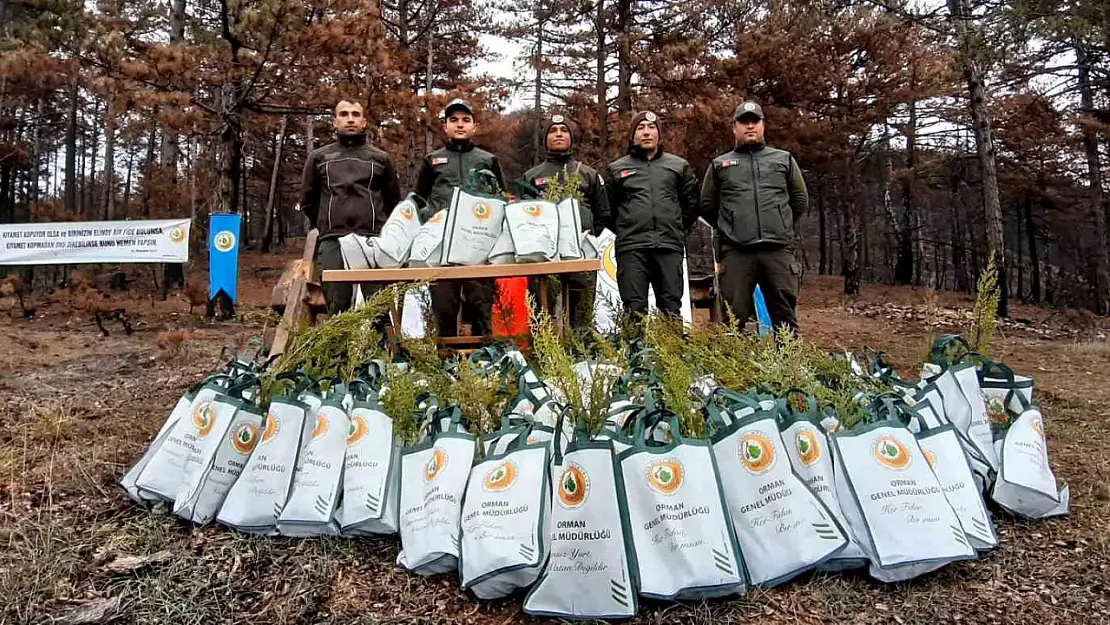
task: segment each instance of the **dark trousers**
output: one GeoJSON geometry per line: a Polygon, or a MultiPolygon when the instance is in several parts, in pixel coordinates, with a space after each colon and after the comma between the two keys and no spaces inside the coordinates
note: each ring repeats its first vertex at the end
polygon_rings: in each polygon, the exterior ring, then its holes
{"type": "MultiPolygon", "coordinates": [[[[595,294],[596,275],[591,273],[560,275],[559,280],[567,280],[569,284],[569,303],[565,303],[572,328],[593,327],[593,310],[595,294]]],[[[548,280],[547,276],[529,278],[529,289],[537,305],[542,305],[540,299],[539,280],[548,280]]],[[[547,294],[554,304],[555,292],[550,284],[547,294]]]]}
{"type": "Polygon", "coordinates": [[[754,310],[754,290],[757,284],[761,288],[772,323],[775,328],[786,325],[796,334],[798,327],[796,318],[797,286],[797,276],[792,267],[794,251],[788,247],[749,249],[739,248],[727,243],[720,243],[721,274],[719,279],[722,295],[742,329],[754,310]]]}
{"type": "Polygon", "coordinates": [[[617,283],[620,296],[626,311],[641,315],[648,311],[648,292],[649,286],[654,289],[657,308],[662,312],[676,316],[680,315],[683,290],[683,252],[665,249],[636,249],[617,252],[617,283]]]}
{"type": "Polygon", "coordinates": [[[429,287],[433,313],[437,326],[439,336],[458,336],[458,317],[461,310],[464,321],[471,326],[472,335],[483,336],[492,334],[492,307],[495,289],[495,283],[491,280],[483,281],[449,281],[432,283],[429,287]]]}
{"type": "MultiPolygon", "coordinates": [[[[353,302],[353,283],[323,282],[322,286],[329,314],[336,314],[350,309],[353,302]]],[[[319,241],[317,246],[316,259],[317,270],[340,270],[345,269],[341,248],[337,238],[327,238],[319,241]]],[[[382,284],[374,282],[358,283],[364,297],[368,300],[382,288],[382,284]]]]}

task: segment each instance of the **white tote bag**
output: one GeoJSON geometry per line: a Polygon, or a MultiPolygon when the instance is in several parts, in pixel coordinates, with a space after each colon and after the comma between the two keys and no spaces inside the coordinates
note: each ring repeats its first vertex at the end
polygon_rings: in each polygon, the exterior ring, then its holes
{"type": "Polygon", "coordinates": [[[982,368],[979,373],[981,390],[988,407],[988,414],[992,420],[1001,423],[1008,422],[1011,417],[1019,416],[1026,406],[1033,405],[1033,394],[1034,382],[1033,378],[1015,374],[1009,367],[1002,363],[988,360],[983,362],[982,368]]]}
{"type": "Polygon", "coordinates": [[[433,418],[424,441],[403,450],[401,458],[401,490],[399,530],[402,548],[397,563],[407,570],[422,575],[430,575],[456,570],[460,551],[460,524],[463,499],[475,452],[475,438],[462,427],[458,407],[440,412],[433,418]]]}
{"type": "Polygon", "coordinates": [[[558,207],[550,202],[538,200],[508,203],[505,208],[506,230],[510,235],[515,250],[517,262],[539,262],[550,261],[558,258],[560,250],[560,216],[558,207]]]}
{"type": "Polygon", "coordinates": [[[441,265],[478,265],[487,263],[489,255],[503,228],[505,202],[498,199],[476,196],[455,188],[447,215],[443,239],[442,253],[440,261],[441,265]]]}
{"type": "Polygon", "coordinates": [[[973,480],[971,469],[953,425],[926,428],[916,436],[920,447],[930,467],[936,476],[949,503],[952,507],[973,547],[980,552],[998,547],[998,541],[993,524],[980,491],[973,480]]]}
{"type": "Polygon", "coordinates": [[[745,588],[744,571],[721,487],[714,457],[706,441],[683,440],[679,434],[677,416],[657,411],[639,418],[634,445],[619,455],[619,464],[627,492],[628,525],[635,548],[642,596],[659,599],[693,600],[744,593],[745,588]],[[651,429],[652,420],[669,420],[673,443],[666,445],[649,445],[645,443],[645,430],[651,429]]]}
{"type": "Polygon", "coordinates": [[[999,474],[991,492],[992,499],[1003,508],[1015,515],[1032,519],[1038,519],[1068,514],[1070,492],[1067,485],[1058,490],[1057,481],[1049,463],[1043,416],[1038,408],[1028,407],[1009,425],[1000,443],[1001,453],[999,474]]]}
{"type": "Polygon", "coordinates": [[[275,534],[277,519],[288,498],[302,442],[308,406],[290,397],[279,396],[272,398],[258,442],[238,479],[229,492],[217,516],[218,522],[243,532],[268,535],[275,534]]]}
{"type": "Polygon", "coordinates": [[[219,396],[213,403],[211,425],[205,424],[197,429],[197,447],[186,460],[181,487],[176,498],[172,513],[181,518],[202,525],[213,520],[259,439],[263,417],[263,411],[251,403],[233,397],[219,396]]]}
{"type": "Polygon", "coordinates": [[[886,582],[904,581],[937,569],[951,562],[976,558],[975,552],[915,438],[905,426],[892,421],[881,421],[849,431],[839,431],[831,436],[837,493],[850,529],[871,560],[870,573],[876,579],[886,582]]]}
{"type": "Polygon", "coordinates": [[[177,423],[184,419],[188,419],[190,415],[190,410],[195,391],[191,390],[181,397],[142,456],[127,472],[120,481],[120,485],[134,502],[144,504],[159,500],[156,496],[144,496],[138,488],[137,483],[138,478],[152,458],[156,456],[177,423]]]}
{"type": "Polygon", "coordinates": [[[553,494],[549,520],[550,555],[537,582],[525,598],[523,610],[530,615],[574,619],[606,619],[629,618],[636,614],[638,607],[635,551],[629,533],[624,484],[610,441],[590,441],[586,433],[578,432],[564,454],[556,450],[552,468],[553,494]]]}
{"type": "Polygon", "coordinates": [[[197,423],[202,423],[209,419],[213,400],[226,389],[227,377],[204,384],[197,392],[190,404],[187,415],[171,426],[162,445],[155,450],[135,480],[135,486],[141,498],[148,501],[162,501],[173,504],[181,485],[183,469],[191,447],[196,445],[197,423]]]}
{"type": "Polygon", "coordinates": [[[751,585],[770,587],[786,581],[831,559],[847,547],[848,541],[841,525],[823,503],[802,481],[792,468],[778,428],[776,415],[768,411],[761,411],[725,424],[714,404],[707,404],[713,453],[719,470],[729,478],[721,483],[751,585]]]}
{"type": "Polygon", "coordinates": [[[392,419],[386,414],[374,395],[365,395],[357,398],[351,410],[342,484],[342,501],[336,516],[344,535],[392,534],[397,532],[400,491],[400,447],[394,436],[392,419]]]}
{"type": "Polygon", "coordinates": [[[574,260],[582,258],[581,239],[583,230],[581,220],[579,201],[574,198],[566,198],[557,205],[558,215],[558,251],[560,260],[574,260]]]}
{"type": "Polygon", "coordinates": [[[462,589],[471,590],[479,599],[492,599],[506,596],[519,589],[531,586],[539,576],[541,567],[547,557],[546,517],[550,494],[548,473],[549,445],[545,442],[527,445],[527,434],[520,434],[507,453],[489,455],[472,468],[462,509],[460,573],[462,589]]]}
{"type": "Polygon", "coordinates": [[[617,323],[623,310],[623,306],[616,279],[617,271],[615,248],[616,235],[606,228],[596,239],[601,265],[601,270],[597,272],[597,279],[595,289],[594,314],[594,324],[597,331],[602,334],[608,334],[617,330],[617,323]]]}
{"type": "Polygon", "coordinates": [[[495,243],[488,256],[488,262],[491,264],[514,264],[517,260],[514,244],[508,228],[504,228],[495,243]]]}
{"type": "Polygon", "coordinates": [[[970,408],[970,422],[967,432],[968,437],[991,467],[992,471],[997,471],[998,463],[997,455],[994,449],[991,423],[988,415],[986,402],[979,383],[978,374],[973,364],[967,363],[952,367],[953,374],[970,408]]]}
{"type": "Polygon", "coordinates": [[[441,261],[442,247],[447,216],[447,210],[440,210],[433,215],[421,226],[412,242],[409,255],[408,265],[412,267],[426,267],[439,266],[441,261]]]}
{"type": "Polygon", "coordinates": [[[339,529],[333,517],[339,500],[349,423],[349,418],[343,404],[345,389],[340,386],[331,389],[317,409],[309,412],[312,431],[308,440],[303,442],[289,496],[276,522],[277,531],[284,536],[301,537],[339,535],[339,529]]]}
{"type": "Polygon", "coordinates": [[[419,197],[411,193],[395,206],[376,239],[376,245],[374,249],[374,260],[377,267],[384,268],[394,268],[403,266],[408,260],[409,255],[413,242],[421,228],[418,214],[423,202],[419,197]]]}
{"type": "MultiPolygon", "coordinates": [[[[979,439],[972,438],[971,430],[972,424],[972,407],[963,392],[952,368],[948,368],[931,381],[940,397],[941,404],[946,420],[952,424],[960,434],[962,443],[969,457],[983,462],[974,462],[972,467],[981,488],[986,488],[993,482],[995,469],[988,458],[992,456],[998,458],[992,443],[984,439],[982,431],[978,431],[979,439]],[[991,447],[990,456],[983,447],[991,447]]],[[[969,369],[971,364],[959,365],[969,369]]]]}

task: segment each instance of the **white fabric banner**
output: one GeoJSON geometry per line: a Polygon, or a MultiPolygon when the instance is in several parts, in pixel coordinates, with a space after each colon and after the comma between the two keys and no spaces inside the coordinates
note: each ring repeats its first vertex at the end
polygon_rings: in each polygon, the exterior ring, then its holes
{"type": "Polygon", "coordinates": [[[188,262],[190,219],[8,224],[0,225],[0,265],[78,264],[83,263],[183,263],[188,262]]]}

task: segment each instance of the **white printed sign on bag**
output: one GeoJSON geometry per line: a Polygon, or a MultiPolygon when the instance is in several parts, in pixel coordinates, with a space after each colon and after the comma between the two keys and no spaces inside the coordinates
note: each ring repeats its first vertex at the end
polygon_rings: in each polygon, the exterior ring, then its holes
{"type": "Polygon", "coordinates": [[[570,443],[564,456],[556,459],[552,469],[554,484],[549,526],[550,554],[538,581],[525,598],[523,608],[526,613],[536,616],[603,619],[632,617],[636,614],[638,585],[635,578],[636,564],[631,539],[626,532],[628,519],[622,503],[627,500],[611,444],[606,442],[581,440],[570,443]]]}
{"type": "Polygon", "coordinates": [[[983,498],[974,481],[971,470],[955,430],[950,424],[925,430],[916,437],[930,467],[938,479],[945,495],[953,509],[973,547],[980,551],[992,549],[998,545],[998,540],[983,498]]]}
{"type": "Polygon", "coordinates": [[[834,557],[848,545],[844,530],[825,506],[792,469],[778,429],[776,415],[770,412],[759,412],[733,422],[710,437],[717,466],[728,478],[722,485],[750,583],[769,587],[781,583],[834,557]]]}
{"type": "Polygon", "coordinates": [[[157,454],[177,423],[184,419],[188,419],[194,393],[188,392],[180,398],[150,445],[139,460],[128,471],[120,481],[121,486],[133,501],[143,504],[158,500],[157,496],[144,496],[136,485],[139,476],[153,457],[157,454]]]}
{"type": "Polygon", "coordinates": [[[420,228],[412,242],[408,262],[409,267],[431,267],[440,265],[447,214],[447,210],[440,210],[430,217],[420,228]]]}
{"type": "Polygon", "coordinates": [[[831,440],[835,455],[835,477],[838,496],[850,527],[871,561],[870,574],[881,582],[903,581],[937,569],[951,562],[976,558],[975,552],[915,438],[905,426],[881,422],[853,430],[834,433],[831,440]]]}
{"type": "Polygon", "coordinates": [[[517,262],[538,262],[551,261],[560,254],[560,233],[559,208],[553,203],[540,200],[509,203],[505,208],[506,230],[510,235],[517,262]]]}
{"type": "Polygon", "coordinates": [[[284,536],[305,537],[340,534],[333,517],[340,491],[347,436],[349,429],[349,419],[341,403],[341,397],[331,397],[324,401],[315,412],[312,435],[302,448],[289,497],[277,521],[277,529],[284,536]]]}
{"type": "Polygon", "coordinates": [[[463,589],[470,589],[480,599],[492,599],[506,596],[518,589],[531,586],[539,576],[541,567],[547,556],[547,542],[545,534],[546,510],[550,493],[548,478],[548,445],[541,443],[521,447],[499,455],[490,455],[472,468],[462,509],[460,574],[463,589]]]}
{"type": "MultiPolygon", "coordinates": [[[[617,284],[617,259],[615,247],[616,235],[606,229],[595,239],[602,268],[597,274],[594,310],[595,327],[599,333],[606,334],[615,331],[618,318],[624,309],[617,284]]],[[[689,283],[688,264],[684,253],[683,262],[683,292],[680,310],[681,317],[686,324],[692,323],[692,307],[689,283]]],[[[649,312],[657,309],[653,290],[649,286],[648,302],[649,312]]]]}
{"type": "Polygon", "coordinates": [[[408,261],[409,254],[413,242],[422,227],[418,217],[418,208],[415,195],[411,194],[396,205],[377,236],[374,251],[374,260],[377,267],[382,268],[391,268],[400,267],[408,261]]]}
{"type": "Polygon", "coordinates": [[[342,531],[346,535],[396,533],[398,526],[398,509],[400,494],[399,446],[393,436],[393,423],[376,402],[357,401],[351,411],[345,456],[342,488],[343,498],[336,515],[342,531]]]}
{"type": "Polygon", "coordinates": [[[1043,416],[1039,409],[1031,407],[1026,409],[1010,425],[1000,443],[1001,453],[999,474],[991,493],[992,499],[1002,507],[1019,516],[1036,519],[1068,514],[1070,492],[1067,485],[1058,490],[1057,481],[1049,463],[1043,416]]]}
{"type": "Polygon", "coordinates": [[[197,424],[211,421],[212,402],[224,388],[218,383],[206,384],[197,392],[190,405],[187,417],[178,420],[172,427],[165,441],[152,456],[136,480],[135,486],[144,500],[158,500],[173,503],[181,486],[185,462],[190,452],[190,446],[196,446],[197,424]]]}
{"type": "Polygon", "coordinates": [[[504,226],[504,212],[505,202],[497,199],[471,195],[455,187],[445,224],[440,265],[478,265],[486,263],[490,253],[504,226]]]}

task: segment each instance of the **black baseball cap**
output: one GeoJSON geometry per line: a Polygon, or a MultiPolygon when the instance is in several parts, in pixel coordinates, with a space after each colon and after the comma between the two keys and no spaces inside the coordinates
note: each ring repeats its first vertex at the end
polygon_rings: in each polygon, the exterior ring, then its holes
{"type": "Polygon", "coordinates": [[[457,98],[448,103],[443,112],[442,116],[444,120],[449,116],[451,112],[458,110],[464,111],[474,117],[475,114],[473,109],[469,103],[462,99],[457,98]]]}
{"type": "Polygon", "coordinates": [[[737,107],[734,113],[734,120],[739,120],[746,115],[753,115],[762,120],[764,116],[761,106],[757,103],[749,100],[744,102],[737,107]]]}

